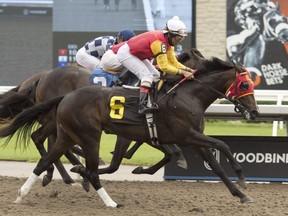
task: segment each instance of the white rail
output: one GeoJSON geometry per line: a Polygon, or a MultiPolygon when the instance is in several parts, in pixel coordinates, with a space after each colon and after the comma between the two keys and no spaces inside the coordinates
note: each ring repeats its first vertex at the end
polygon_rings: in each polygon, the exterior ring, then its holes
{"type": "MultiPolygon", "coordinates": [[[[283,101],[288,102],[288,90],[255,90],[255,98],[257,102],[262,101],[267,101],[276,103],[274,104],[259,104],[258,106],[260,111],[260,115],[258,119],[263,121],[272,120],[273,122],[272,136],[277,136],[278,126],[283,127],[283,121],[288,121],[288,105],[283,105],[283,101]]],[[[238,119],[242,119],[241,114],[235,113],[233,104],[219,104],[219,99],[207,109],[205,113],[206,118],[217,119],[225,119],[229,120],[238,119]]],[[[1,94],[16,86],[0,86],[0,94],[1,94]]],[[[286,129],[288,133],[287,125],[286,123],[286,129]]]]}

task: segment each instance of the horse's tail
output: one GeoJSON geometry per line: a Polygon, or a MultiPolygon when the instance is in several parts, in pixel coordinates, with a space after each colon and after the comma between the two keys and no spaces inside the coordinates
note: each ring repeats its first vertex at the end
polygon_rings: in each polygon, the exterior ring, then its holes
{"type": "Polygon", "coordinates": [[[15,117],[18,114],[23,111],[23,110],[33,106],[35,102],[35,96],[36,88],[38,84],[38,82],[36,82],[27,88],[19,91],[20,86],[18,86],[0,95],[0,123],[4,123],[7,119],[11,119],[15,117]]]}
{"type": "Polygon", "coordinates": [[[7,126],[2,128],[0,131],[0,138],[8,137],[4,144],[5,145],[9,144],[8,143],[17,131],[18,131],[17,136],[17,144],[19,139],[22,138],[25,140],[21,143],[26,147],[29,143],[30,139],[29,140],[32,130],[36,128],[35,127],[39,126],[39,124],[35,124],[41,117],[50,111],[55,107],[57,107],[64,97],[65,96],[59,96],[45,102],[27,109],[18,114],[7,126]]]}

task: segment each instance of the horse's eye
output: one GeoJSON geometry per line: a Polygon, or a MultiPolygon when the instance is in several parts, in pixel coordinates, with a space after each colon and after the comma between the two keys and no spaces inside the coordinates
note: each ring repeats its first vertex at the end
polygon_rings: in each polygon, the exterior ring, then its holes
{"type": "Polygon", "coordinates": [[[248,90],[249,86],[249,83],[247,81],[243,81],[240,85],[239,87],[241,91],[245,91],[248,90]]]}

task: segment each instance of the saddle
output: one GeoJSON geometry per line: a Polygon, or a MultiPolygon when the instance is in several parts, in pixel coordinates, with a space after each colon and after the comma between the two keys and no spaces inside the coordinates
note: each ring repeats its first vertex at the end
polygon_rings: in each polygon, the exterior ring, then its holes
{"type": "MultiPolygon", "coordinates": [[[[138,114],[139,97],[139,91],[140,87],[130,86],[126,85],[122,85],[122,87],[112,87],[111,93],[109,97],[109,103],[108,116],[110,117],[109,121],[117,123],[134,124],[143,124],[147,123],[147,127],[149,132],[152,144],[159,145],[158,140],[157,128],[155,122],[155,118],[157,114],[153,113],[146,113],[145,117],[138,114]]],[[[153,87],[153,91],[149,94],[148,99],[148,106],[152,106],[154,102],[153,98],[157,98],[158,88],[160,84],[162,88],[163,82],[159,81],[153,87]]]]}

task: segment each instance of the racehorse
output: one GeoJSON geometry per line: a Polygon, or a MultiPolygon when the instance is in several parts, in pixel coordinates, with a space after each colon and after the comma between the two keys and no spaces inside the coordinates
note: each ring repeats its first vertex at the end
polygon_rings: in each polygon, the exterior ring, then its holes
{"type": "MultiPolygon", "coordinates": [[[[267,10],[263,17],[255,17],[255,21],[260,27],[260,31],[252,35],[242,46],[237,53],[232,59],[241,63],[247,67],[254,67],[259,68],[265,59],[270,59],[273,53],[269,52],[269,47],[273,46],[273,49],[275,49],[275,46],[279,46],[279,50],[284,49],[283,44],[288,44],[288,22],[287,17],[280,12],[279,4],[276,4],[276,8],[271,9],[267,10]]],[[[282,52],[286,53],[285,51],[282,52]]]]}
{"type": "MultiPolygon", "coordinates": [[[[40,174],[44,171],[56,160],[72,146],[77,144],[83,149],[86,160],[86,175],[90,182],[106,205],[110,207],[118,207],[122,206],[112,200],[100,183],[98,169],[99,145],[101,138],[102,131],[115,134],[128,139],[152,144],[150,137],[145,124],[145,117],[137,115],[138,90],[119,87],[110,88],[95,86],[90,86],[78,89],[64,96],[60,96],[28,109],[18,115],[9,126],[0,130],[0,138],[12,133],[22,127],[26,133],[34,122],[42,115],[57,107],[57,137],[56,142],[48,154],[42,157],[31,175],[19,191],[16,202],[20,202],[28,193],[40,174]]],[[[232,195],[238,197],[242,203],[248,203],[254,201],[240,191],[228,178],[221,167],[212,154],[210,148],[214,148],[224,153],[234,168],[241,170],[240,166],[233,157],[229,148],[224,142],[203,134],[204,128],[204,111],[219,97],[225,97],[231,100],[239,111],[248,119],[255,119],[259,114],[257,105],[254,96],[254,87],[248,72],[242,67],[224,62],[216,58],[209,60],[204,60],[192,81],[187,81],[186,78],[180,80],[167,81],[154,97],[159,109],[155,114],[154,118],[158,133],[159,145],[176,143],[183,146],[191,146],[206,154],[209,164],[215,173],[220,176],[232,195]]]]}
{"type": "MultiPolygon", "coordinates": [[[[12,118],[23,110],[36,104],[47,100],[53,97],[66,94],[78,88],[89,85],[89,78],[91,74],[89,71],[81,67],[73,66],[65,66],[63,67],[59,67],[49,72],[39,73],[29,78],[20,85],[16,90],[12,90],[0,96],[0,119],[5,123],[7,118],[12,118]]],[[[48,138],[48,151],[55,139],[55,135],[52,133],[56,124],[54,119],[55,113],[52,111],[45,116],[46,120],[41,127],[32,133],[31,137],[41,155],[47,154],[43,145],[46,138],[48,138]]],[[[196,49],[192,49],[189,51],[183,52],[179,57],[179,61],[185,63],[187,66],[192,68],[197,67],[204,58],[200,52],[196,49]]],[[[144,169],[141,167],[136,168],[133,172],[138,174],[143,173],[153,174],[166,163],[171,160],[172,151],[170,155],[165,155],[164,160],[154,166],[144,169]]],[[[101,169],[100,173],[111,173],[117,171],[122,160],[122,157],[119,157],[120,153],[118,153],[116,158],[114,157],[109,167],[101,169]]],[[[73,184],[74,180],[67,174],[60,160],[55,164],[66,184],[73,184]]],[[[52,180],[53,174],[53,165],[43,177],[43,186],[45,186],[52,180]]],[[[66,156],[72,164],[76,165],[80,163],[72,154],[69,150],[66,154],[66,156]]],[[[129,146],[126,140],[127,145],[116,144],[117,152],[123,152],[128,149],[129,146]]],[[[83,156],[83,153],[77,148],[73,146],[72,151],[83,156]]],[[[119,140],[117,138],[117,143],[124,143],[120,137],[119,140]]],[[[88,191],[88,185],[83,184],[84,189],[88,191]]],[[[139,146],[137,142],[135,146],[139,146]]]]}
{"type": "Polygon", "coordinates": [[[24,110],[34,105],[35,101],[34,98],[35,94],[34,90],[32,86],[37,82],[38,82],[43,75],[49,72],[44,71],[46,72],[40,72],[33,75],[27,79],[18,86],[13,88],[6,92],[2,94],[0,94],[0,123],[5,123],[7,119],[11,119],[24,110]]]}

